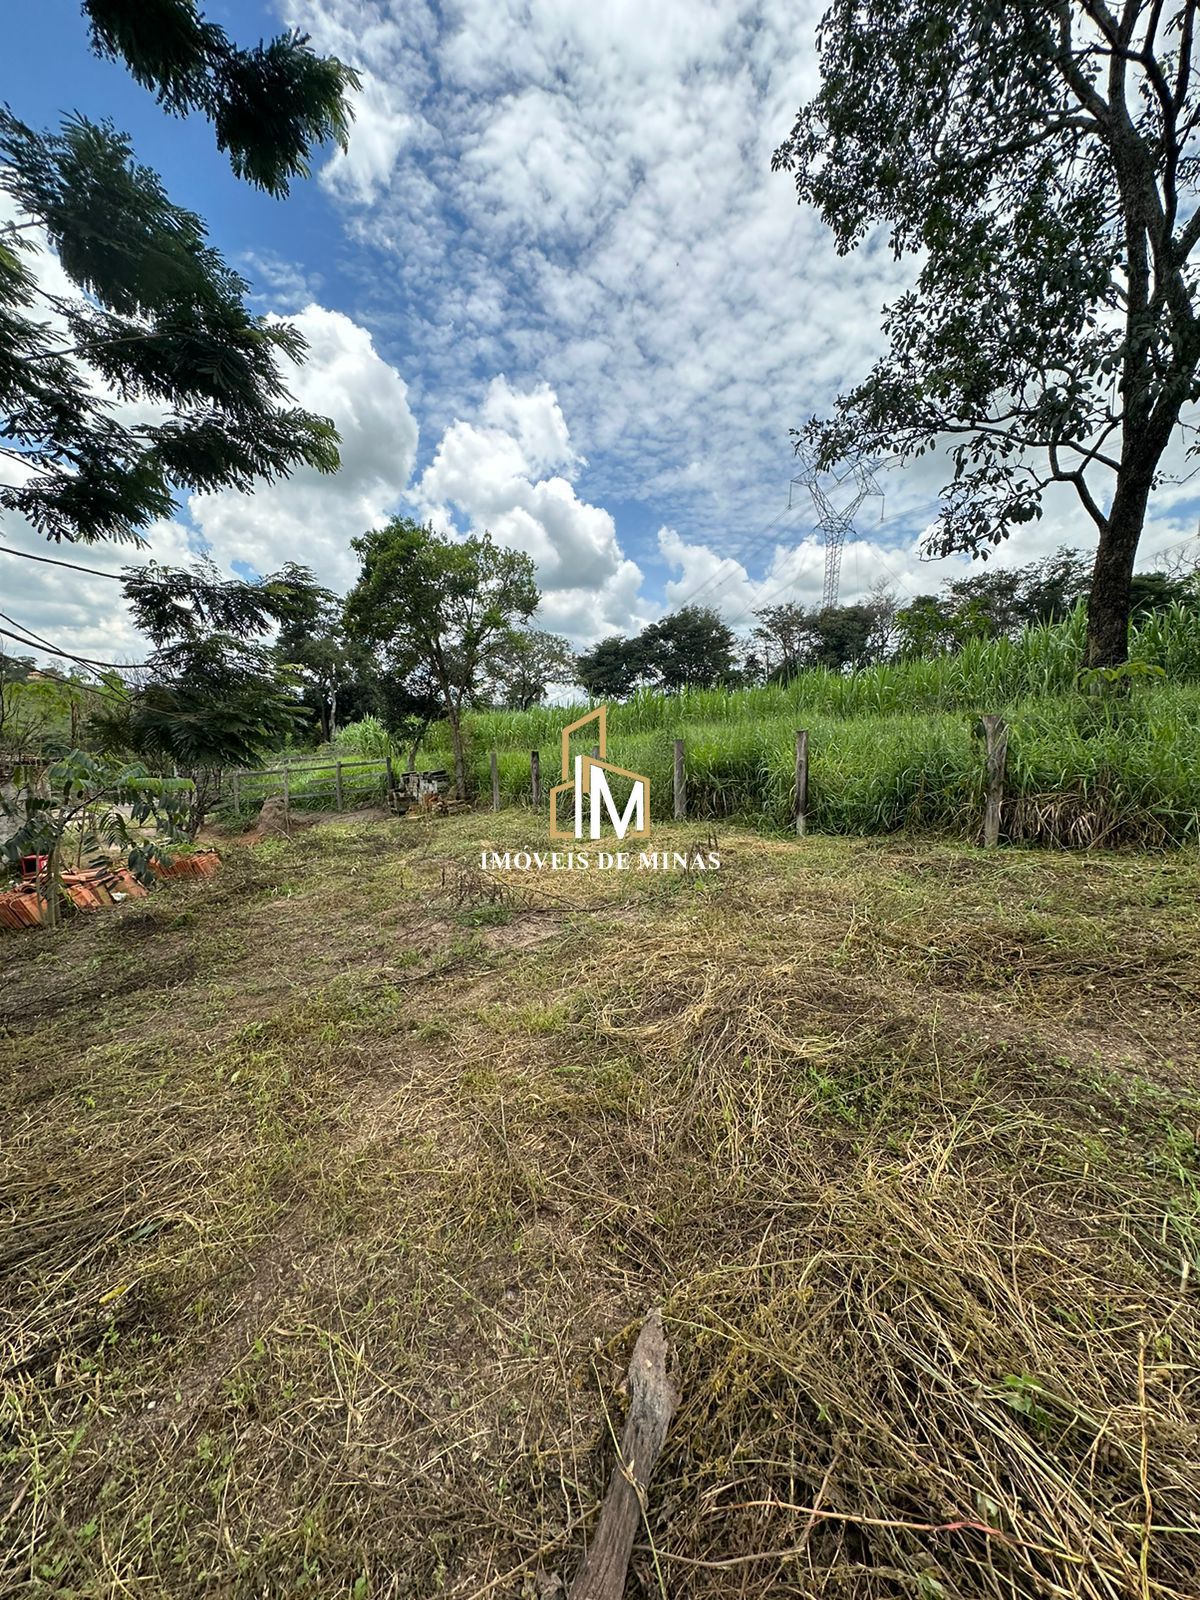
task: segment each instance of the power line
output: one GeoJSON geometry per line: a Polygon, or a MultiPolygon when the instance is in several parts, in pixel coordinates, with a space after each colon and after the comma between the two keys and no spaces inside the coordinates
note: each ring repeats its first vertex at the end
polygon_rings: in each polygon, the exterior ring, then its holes
{"type": "MultiPolygon", "coordinates": [[[[42,650],[81,665],[119,671],[143,670],[146,663],[115,663],[83,657],[59,648],[30,630],[20,634],[0,629],[0,634],[35,650],[42,650]]],[[[23,628],[14,618],[0,611],[0,617],[14,628],[23,628]]]]}
{"type": "Polygon", "coordinates": [[[122,583],[126,581],[121,575],[54,558],[42,556],[29,552],[18,550],[6,544],[0,544],[0,552],[9,554],[43,564],[49,564],[122,583]]]}
{"type": "Polygon", "coordinates": [[[720,558],[717,569],[676,599],[674,603],[677,608],[689,603],[716,581],[718,587],[708,598],[710,602],[735,578],[736,572],[727,572],[722,577],[721,570],[727,561],[736,569],[740,567],[745,574],[744,561],[771,542],[771,534],[779,529],[780,525],[798,509],[789,505],[779,512],[753,536],[751,542],[741,553],[741,561],[731,555],[720,558]]]}
{"type": "MultiPolygon", "coordinates": [[[[760,595],[749,605],[727,622],[728,626],[735,627],[757,609],[772,601],[783,592],[796,586],[797,580],[794,575],[782,580],[764,593],[760,595]]],[[[912,591],[884,560],[881,556],[876,556],[879,562],[893,579],[910,598],[915,598],[912,591]]],[[[906,518],[921,517],[938,507],[941,503],[939,498],[916,508],[911,512],[905,514],[906,518]]],[[[856,547],[859,541],[854,541],[852,548],[856,547]]]]}
{"type": "Polygon", "coordinates": [[[797,448],[803,471],[791,480],[793,485],[802,485],[807,488],[817,512],[817,525],[825,540],[825,565],[822,607],[827,609],[837,605],[843,544],[847,535],[853,535],[853,519],[866,497],[883,495],[875,479],[876,463],[861,458],[854,461],[840,479],[834,475],[834,482],[840,486],[848,478],[852,480],[854,494],[849,504],[840,510],[835,508],[823,486],[815,458],[807,452],[797,448]]]}

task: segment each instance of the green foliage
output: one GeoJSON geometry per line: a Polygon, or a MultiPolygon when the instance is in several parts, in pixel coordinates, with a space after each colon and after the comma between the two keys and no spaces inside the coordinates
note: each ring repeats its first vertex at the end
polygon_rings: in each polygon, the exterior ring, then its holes
{"type": "Polygon", "coordinates": [[[308,37],[291,31],[247,50],[234,46],[220,26],[205,19],[191,0],[85,0],[84,10],[90,21],[93,46],[99,54],[124,61],[137,81],[154,92],[163,108],[180,115],[198,110],[214,124],[219,148],[229,154],[234,173],[275,195],[287,195],[290,178],[309,175],[308,150],[331,141],[346,148],[349,123],[348,92],[358,86],[358,75],[335,58],[319,58],[308,47],[308,37]]]}
{"type": "Polygon", "coordinates": [[[577,680],[592,699],[604,701],[623,700],[635,690],[641,678],[642,662],[634,641],[618,636],[611,636],[600,641],[593,649],[578,656],[576,663],[577,680]]]}
{"type": "Polygon", "coordinates": [[[380,650],[388,676],[419,699],[435,689],[452,733],[458,793],[464,793],[460,724],[464,707],[479,699],[493,656],[510,639],[514,624],[527,620],[539,603],[534,564],[529,556],[497,545],[489,534],[457,540],[442,536],[410,519],[394,518],[388,525],[351,541],[363,564],[360,577],[346,602],[346,626],[352,638],[380,650]]]}
{"type": "MultiPolygon", "coordinates": [[[[0,451],[23,468],[0,492],[0,507],[20,513],[52,540],[139,542],[141,530],[171,513],[177,490],[245,489],[305,465],[326,473],[337,468],[336,434],[329,420],[290,406],[278,358],[303,359],[305,342],[295,329],[252,314],[245,301],[248,286],[210,245],[201,218],[170,200],[156,172],[136,161],[129,139],[110,125],[73,115],[57,132],[36,132],[6,109],[0,111],[0,186],[44,231],[78,296],[46,296],[27,261],[34,246],[22,223],[0,227],[0,451]],[[138,405],[119,420],[104,391],[138,405]]],[[[240,51],[187,0],[88,0],[94,47],[126,64],[176,114],[198,109],[211,119],[236,173],[276,194],[286,193],[289,177],[305,172],[311,145],[346,136],[346,95],[356,80],[340,63],[314,56],[301,36],[292,34],[240,51]]]]}
{"type": "Polygon", "coordinates": [[[1164,17],[1159,4],[996,4],[994,0],[834,0],[818,31],[820,86],[775,154],[775,165],[794,173],[798,198],[820,211],[842,253],[856,249],[883,227],[896,254],[914,258],[914,283],[886,312],[887,354],[802,435],[822,467],[856,453],[917,458],[949,440],[950,474],[931,548],[983,552],[1040,514],[1044,489],[1052,483],[1070,483],[1099,536],[1088,645],[1090,665],[1124,660],[1130,601],[1129,576],[1154,482],[1184,407],[1197,400],[1200,330],[1193,259],[1200,237],[1195,131],[1200,104],[1192,61],[1197,5],[1189,0],[1164,17]]]}
{"type": "Polygon", "coordinates": [[[6,657],[0,663],[0,778],[21,756],[55,757],[64,755],[78,740],[80,730],[89,718],[108,706],[123,690],[114,673],[103,679],[64,675],[34,668],[33,662],[6,657]]]}
{"type": "Polygon", "coordinates": [[[383,711],[386,699],[373,656],[367,648],[350,640],[345,633],[342,600],[326,590],[313,590],[312,603],[305,613],[281,621],[274,650],[280,664],[297,676],[304,702],[311,714],[320,740],[325,743],[334,736],[340,723],[383,711]]]}
{"type": "MultiPolygon", "coordinates": [[[[1011,836],[1063,843],[1182,840],[1197,837],[1200,795],[1200,613],[1177,604],[1134,628],[1130,694],[1096,700],[1077,691],[1077,669],[1085,622],[1081,607],[1063,624],[1029,626],[1017,638],[971,639],[958,654],[878,664],[850,675],[814,668],[791,679],[737,690],[685,690],[673,696],[640,690],[611,715],[609,734],[612,759],[650,777],[654,815],[671,815],[671,739],[685,737],[690,813],[698,817],[739,816],[786,828],[793,800],[794,730],[802,725],[811,733],[810,822],[818,831],[872,833],[908,826],[971,834],[982,809],[982,761],[971,728],[982,711],[1001,711],[1009,718],[1009,789],[1014,801],[1011,836]]],[[[487,792],[489,751],[498,748],[501,787],[507,803],[528,803],[530,749],[541,751],[543,772],[556,769],[560,730],[584,709],[576,705],[536,708],[526,713],[476,711],[466,718],[470,772],[476,792],[487,792]]],[[[426,757],[436,759],[439,729],[426,757]]]]}
{"type": "Polygon", "coordinates": [[[546,631],[524,628],[511,630],[500,638],[489,657],[489,680],[484,692],[492,702],[523,711],[543,699],[549,685],[574,682],[576,667],[575,658],[566,639],[546,631]]]}
{"type": "Polygon", "coordinates": [[[386,727],[375,717],[369,715],[341,728],[332,741],[333,748],[340,753],[344,752],[362,757],[382,759],[397,753],[393,740],[386,727]]]}
{"type": "Polygon", "coordinates": [[[879,589],[861,604],[807,609],[793,601],[765,608],[756,613],[757,625],[753,633],[754,653],[744,664],[748,675],[785,682],[797,672],[816,665],[837,670],[860,667],[871,661],[883,659],[891,648],[896,618],[895,602],[887,591],[879,589]]]}
{"type": "Polygon", "coordinates": [[[189,770],[255,765],[294,730],[300,711],[293,679],[279,663],[274,649],[257,639],[275,625],[311,615],[319,593],[308,570],[293,564],[255,583],[224,579],[210,563],[197,561],[189,570],[152,566],[126,573],[125,588],[137,626],[156,644],[142,684],[95,720],[95,729],[105,749],[132,752],[149,760],[168,761],[189,770]]]}
{"type": "Polygon", "coordinates": [[[594,699],[623,699],[639,687],[653,686],[668,692],[732,681],[737,674],[734,633],[713,609],[697,606],[686,606],[648,626],[632,640],[616,636],[603,640],[592,650],[577,657],[576,678],[594,699]]]}
{"type": "Polygon", "coordinates": [[[135,874],[148,882],[153,861],[162,854],[160,843],[177,840],[193,786],[186,780],[153,776],[141,763],[129,763],[75,749],[47,769],[41,783],[0,801],[0,810],[15,827],[0,849],[5,860],[14,866],[25,855],[44,856],[51,862],[52,894],[57,894],[57,878],[64,865],[64,846],[69,840],[73,861],[96,865],[108,864],[116,850],[135,874]]]}
{"type": "Polygon", "coordinates": [[[690,605],[666,616],[643,630],[635,644],[641,653],[643,678],[668,693],[689,687],[707,687],[730,679],[736,671],[733,633],[714,609],[690,605]]]}

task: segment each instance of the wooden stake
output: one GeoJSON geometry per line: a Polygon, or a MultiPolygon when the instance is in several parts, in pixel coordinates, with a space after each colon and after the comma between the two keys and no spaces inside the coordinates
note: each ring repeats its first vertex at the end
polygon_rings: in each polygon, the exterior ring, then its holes
{"type": "Polygon", "coordinates": [[[232,774],[232,788],[233,808],[236,814],[240,816],[240,777],[239,773],[236,769],[232,774]]]}
{"type": "Polygon", "coordinates": [[[621,1600],[628,1566],[639,1523],[644,1522],[647,1490],[679,1398],[667,1372],[668,1347],[659,1310],[650,1313],[639,1334],[628,1371],[629,1411],[595,1534],[585,1560],[569,1592],[569,1600],[621,1600]]]}
{"type": "Polygon", "coordinates": [[[687,807],[684,753],[685,748],[683,739],[675,739],[674,744],[674,820],[678,822],[686,819],[687,807]]]}
{"type": "Polygon", "coordinates": [[[540,803],[540,758],[538,750],[533,750],[531,756],[532,806],[537,809],[540,803]]]}
{"type": "Polygon", "coordinates": [[[808,730],[795,730],[795,790],[794,813],[795,829],[798,836],[805,836],[807,828],[808,792],[808,730]]]}
{"type": "Polygon", "coordinates": [[[500,789],[498,767],[498,758],[497,751],[492,749],[490,756],[491,784],[492,790],[492,806],[493,812],[498,812],[500,808],[500,789]]]}
{"type": "Polygon", "coordinates": [[[342,765],[340,761],[335,762],[335,789],[336,809],[340,812],[344,809],[343,802],[343,794],[342,765]]]}
{"type": "Polygon", "coordinates": [[[285,765],[282,769],[283,785],[283,795],[285,826],[289,825],[290,821],[289,778],[288,768],[285,765]]]}
{"type": "Polygon", "coordinates": [[[986,767],[985,771],[986,789],[983,843],[985,847],[997,847],[999,840],[1007,754],[1008,730],[1004,718],[998,715],[985,715],[981,718],[986,742],[986,767]]]}

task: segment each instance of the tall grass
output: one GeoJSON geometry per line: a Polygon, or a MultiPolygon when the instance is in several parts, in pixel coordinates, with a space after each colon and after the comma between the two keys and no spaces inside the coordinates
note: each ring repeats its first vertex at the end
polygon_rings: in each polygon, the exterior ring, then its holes
{"type": "MultiPolygon", "coordinates": [[[[972,640],[957,654],[871,666],[849,675],[821,668],[806,671],[785,685],[761,685],[739,690],[695,689],[668,696],[651,690],[636,693],[615,715],[623,735],[683,727],[694,723],[753,722],[782,718],[794,721],[797,713],[842,718],[959,710],[999,712],[1025,700],[1072,693],[1083,652],[1086,619],[1081,607],[1064,623],[1028,627],[1016,639],[972,640]]],[[[1200,614],[1176,605],[1143,621],[1131,631],[1131,659],[1161,668],[1174,681],[1200,680],[1200,614]]],[[[554,742],[564,726],[588,708],[583,704],[538,707],[526,712],[492,711],[473,713],[468,722],[475,741],[503,750],[554,742]]]]}
{"type": "MultiPolygon", "coordinates": [[[[652,815],[670,815],[672,737],[686,741],[689,814],[699,818],[740,817],[783,828],[790,822],[794,792],[794,729],[804,725],[810,734],[810,825],[825,832],[880,833],[908,826],[972,836],[982,812],[982,746],[974,734],[977,716],[986,711],[1005,712],[1010,725],[1006,826],[1008,838],[1058,844],[1183,842],[1200,836],[1200,616],[1176,605],[1132,630],[1131,658],[1164,671],[1167,681],[1145,683],[1124,700],[1097,704],[1075,690],[1086,625],[1082,609],[1061,624],[1028,628],[1016,640],[972,641],[958,655],[874,666],[848,676],[821,669],[803,673],[790,683],[735,690],[689,690],[673,696],[641,691],[609,714],[612,758],[650,778],[652,815]]],[[[496,749],[505,803],[529,803],[531,750],[540,752],[544,787],[557,780],[561,729],[588,709],[578,704],[512,712],[476,712],[467,719],[469,773],[476,793],[488,792],[490,750],[496,749]]],[[[434,729],[426,749],[429,760],[444,760],[445,729],[434,729]]]]}

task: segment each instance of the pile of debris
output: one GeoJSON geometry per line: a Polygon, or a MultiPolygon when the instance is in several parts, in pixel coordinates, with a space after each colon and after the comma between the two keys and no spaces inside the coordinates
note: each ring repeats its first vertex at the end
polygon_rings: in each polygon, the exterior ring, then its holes
{"type": "MultiPolygon", "coordinates": [[[[150,891],[125,866],[113,865],[63,870],[59,877],[62,901],[81,911],[96,910],[117,905],[128,899],[144,897],[150,891]]],[[[48,864],[46,856],[26,856],[20,862],[20,885],[6,892],[0,892],[0,927],[18,929],[47,924],[54,920],[48,881],[48,864]]],[[[210,849],[192,854],[175,856],[169,864],[155,861],[151,869],[160,877],[210,876],[218,870],[219,858],[215,850],[210,849]]]]}
{"type": "Polygon", "coordinates": [[[467,802],[452,798],[449,773],[444,769],[420,771],[408,771],[394,776],[388,791],[388,807],[395,815],[404,816],[414,811],[429,815],[443,815],[471,809],[467,802]]]}

